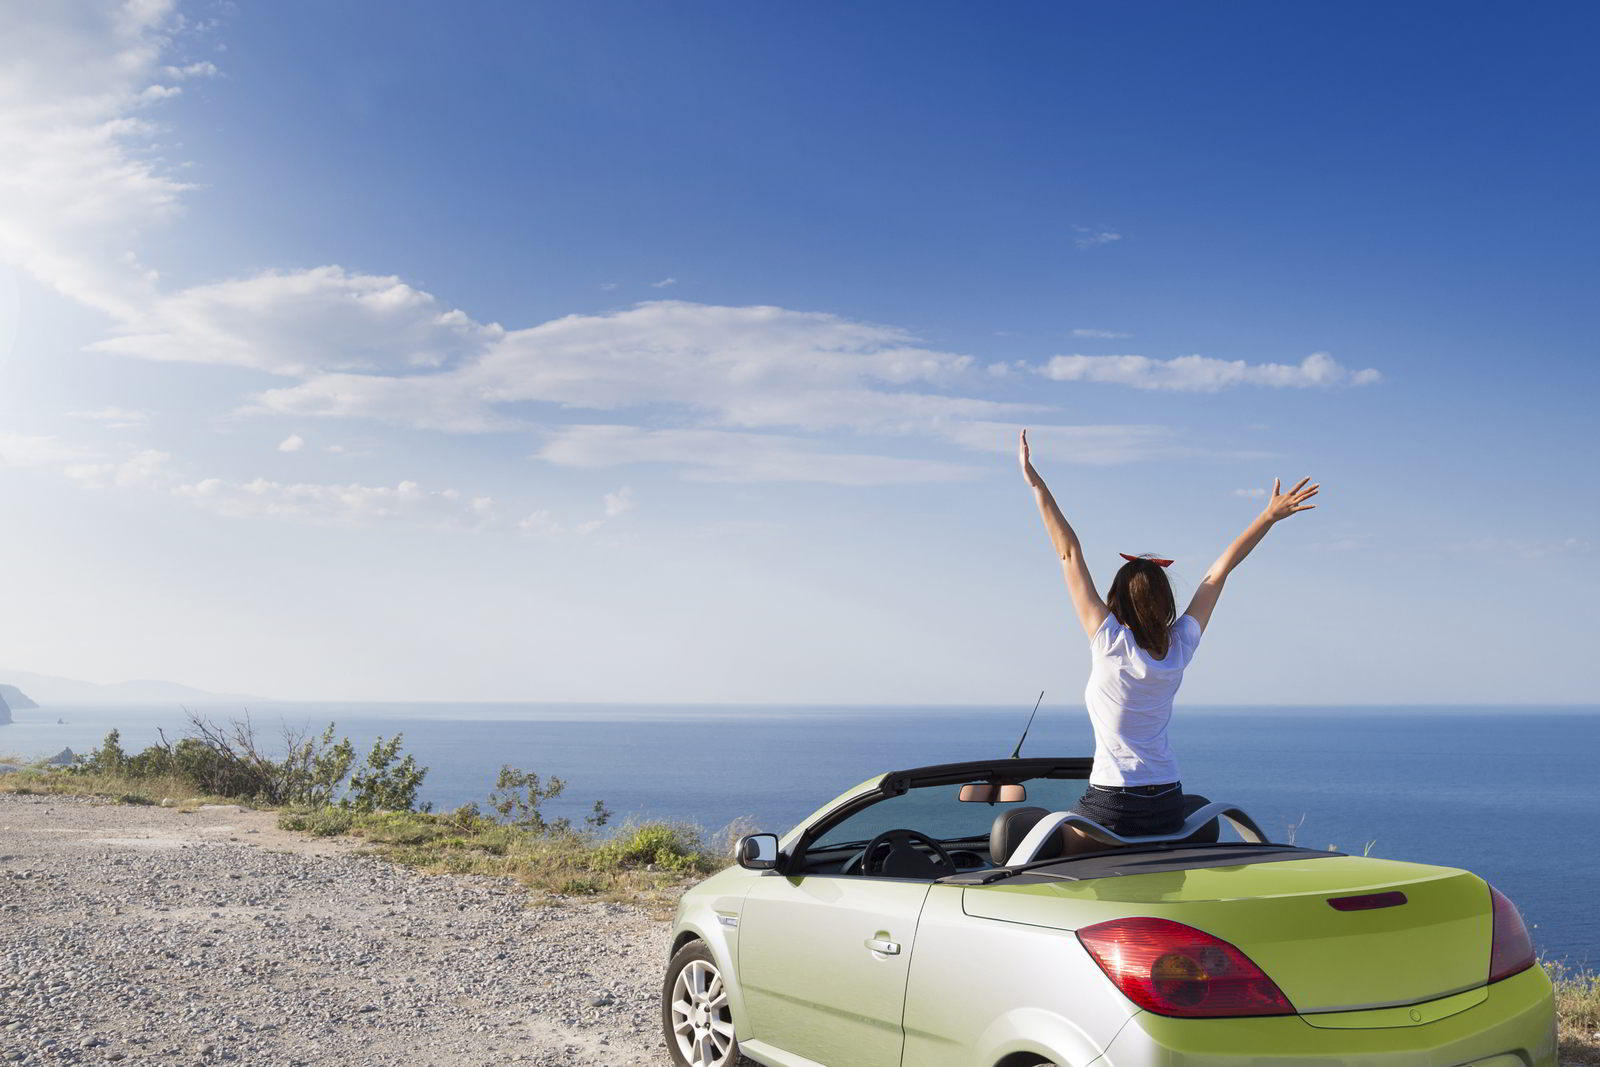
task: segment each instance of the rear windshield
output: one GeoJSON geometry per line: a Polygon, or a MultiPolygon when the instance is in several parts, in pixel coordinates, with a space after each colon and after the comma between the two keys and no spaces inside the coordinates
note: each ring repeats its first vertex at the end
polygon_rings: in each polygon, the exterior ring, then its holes
{"type": "Polygon", "coordinates": [[[1025,783],[1027,798],[1020,802],[990,804],[959,801],[959,785],[943,785],[914,788],[899,796],[888,798],[850,816],[829,830],[809,848],[818,849],[865,842],[889,829],[913,829],[945,842],[988,837],[997,815],[1022,807],[1037,807],[1051,812],[1069,810],[1084,792],[1087,783],[1081,779],[1032,779],[1025,783]]]}

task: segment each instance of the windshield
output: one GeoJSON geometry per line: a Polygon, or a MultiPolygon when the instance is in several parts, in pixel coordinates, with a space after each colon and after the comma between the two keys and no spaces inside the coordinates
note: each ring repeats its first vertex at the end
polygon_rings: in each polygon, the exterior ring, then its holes
{"type": "Polygon", "coordinates": [[[958,785],[943,785],[914,788],[902,795],[886,799],[852,815],[830,829],[810,848],[815,849],[865,843],[882,832],[892,829],[913,829],[945,842],[976,838],[987,838],[998,814],[1021,807],[1039,807],[1051,812],[1069,810],[1083,793],[1086,783],[1084,779],[1034,779],[1026,782],[1027,799],[1014,803],[986,803],[960,802],[958,785]]]}

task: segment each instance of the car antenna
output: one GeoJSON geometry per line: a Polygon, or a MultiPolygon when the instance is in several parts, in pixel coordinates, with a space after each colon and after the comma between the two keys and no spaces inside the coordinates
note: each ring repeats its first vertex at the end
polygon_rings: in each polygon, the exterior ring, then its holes
{"type": "Polygon", "coordinates": [[[1011,756],[1012,759],[1020,758],[1020,753],[1035,716],[1044,696],[1044,691],[1041,691],[1021,737],[1017,743],[1011,756]]]}

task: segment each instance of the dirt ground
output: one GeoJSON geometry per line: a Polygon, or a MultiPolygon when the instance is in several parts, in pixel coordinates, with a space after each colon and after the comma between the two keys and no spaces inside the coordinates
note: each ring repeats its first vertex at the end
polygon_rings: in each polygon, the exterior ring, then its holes
{"type": "Polygon", "coordinates": [[[272,814],[223,805],[193,811],[102,803],[76,798],[0,794],[0,1063],[55,1063],[317,1065],[537,1065],[641,1067],[668,1064],[659,1033],[657,995],[665,961],[667,925],[636,908],[577,900],[541,904],[495,879],[428,876],[356,854],[356,843],[280,832],[272,814]]]}

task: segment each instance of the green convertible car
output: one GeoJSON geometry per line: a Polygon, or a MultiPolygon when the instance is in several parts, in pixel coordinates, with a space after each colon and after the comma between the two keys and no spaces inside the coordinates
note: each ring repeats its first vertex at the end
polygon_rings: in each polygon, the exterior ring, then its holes
{"type": "Polygon", "coordinates": [[[1314,1067],[1556,1067],[1553,991],[1515,906],[1469,871],[1272,844],[1237,806],[1209,803],[1172,836],[1121,838],[1070,810],[1090,773],[1088,758],[1016,758],[926,767],[885,774],[846,792],[782,837],[754,834],[738,843],[738,864],[707,879],[684,895],[675,923],[661,1006],[666,1044],[681,1067],[730,1067],[744,1059],[778,1067],[1237,1067],[1242,1064],[1314,1067]],[[1218,841],[1220,824],[1230,824],[1240,841],[1218,841]]]}

